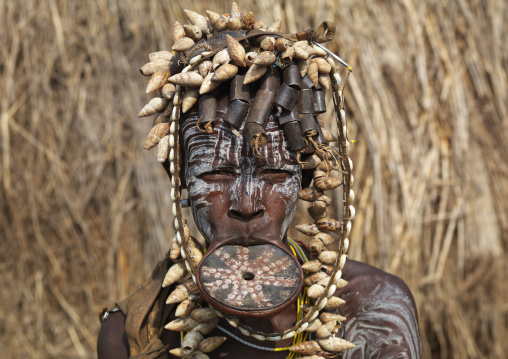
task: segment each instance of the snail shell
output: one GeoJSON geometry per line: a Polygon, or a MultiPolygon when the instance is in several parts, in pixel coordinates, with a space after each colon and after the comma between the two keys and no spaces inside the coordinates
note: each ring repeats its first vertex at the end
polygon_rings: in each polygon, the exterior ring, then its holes
{"type": "Polygon", "coordinates": [[[167,160],[169,153],[169,137],[170,136],[166,135],[159,141],[157,149],[157,161],[161,163],[163,163],[167,160]]]}
{"type": "Polygon", "coordinates": [[[319,328],[316,332],[316,337],[319,338],[325,338],[335,334],[338,330],[337,325],[337,321],[330,321],[325,324],[319,328]]]}
{"type": "Polygon", "coordinates": [[[339,231],[342,227],[342,226],[341,222],[328,218],[324,217],[323,218],[319,218],[316,222],[316,224],[320,231],[327,232],[339,231]]]}
{"type": "Polygon", "coordinates": [[[330,264],[334,263],[338,255],[337,252],[333,251],[324,251],[322,252],[321,252],[318,258],[320,262],[321,262],[325,264],[330,264]]]}
{"type": "Polygon", "coordinates": [[[210,352],[214,350],[222,344],[227,338],[225,337],[216,336],[214,337],[210,337],[202,340],[199,344],[197,348],[198,350],[206,353],[210,352]]]}
{"type": "Polygon", "coordinates": [[[240,8],[236,2],[232,2],[232,7],[230,15],[232,19],[233,18],[243,19],[244,15],[242,10],[240,8]]]}
{"type": "Polygon", "coordinates": [[[218,324],[219,320],[219,318],[215,318],[206,322],[200,323],[191,330],[199,332],[204,335],[206,335],[210,333],[218,324]]]}
{"type": "Polygon", "coordinates": [[[295,352],[303,354],[315,354],[322,350],[318,343],[318,342],[311,340],[313,341],[308,341],[300,343],[290,347],[289,351],[295,352]]]}
{"type": "Polygon", "coordinates": [[[174,240],[171,246],[170,253],[170,259],[174,260],[180,258],[181,248],[181,247],[177,240],[174,240]]]}
{"type": "Polygon", "coordinates": [[[176,92],[176,88],[173,84],[169,83],[167,83],[162,87],[161,91],[161,95],[168,100],[172,100],[176,92]]]}
{"type": "Polygon", "coordinates": [[[194,351],[192,354],[192,358],[195,359],[210,359],[209,356],[204,353],[198,351],[194,351]]]}
{"type": "Polygon", "coordinates": [[[301,166],[302,170],[314,169],[315,168],[321,163],[321,159],[316,155],[315,154],[305,159],[305,161],[301,163],[301,166]]]}
{"type": "Polygon", "coordinates": [[[215,70],[215,72],[212,78],[211,79],[212,82],[221,82],[229,80],[233,78],[238,72],[238,67],[232,64],[225,63],[215,70]]]}
{"type": "Polygon", "coordinates": [[[247,67],[251,67],[254,63],[258,55],[258,53],[256,52],[247,52],[245,56],[245,62],[247,66],[247,67]]]}
{"type": "Polygon", "coordinates": [[[311,44],[308,48],[309,54],[311,55],[315,55],[320,57],[324,57],[328,55],[327,54],[326,51],[319,47],[312,45],[311,44]]]}
{"type": "Polygon", "coordinates": [[[342,352],[346,350],[354,348],[355,346],[354,344],[341,338],[335,337],[328,337],[330,338],[323,339],[319,339],[318,341],[320,346],[324,349],[331,352],[342,352]]]}
{"type": "Polygon", "coordinates": [[[200,293],[198,288],[196,284],[192,278],[188,278],[184,283],[184,285],[191,294],[198,294],[200,293]]]}
{"type": "Polygon", "coordinates": [[[288,40],[284,38],[280,37],[275,40],[274,48],[279,52],[282,53],[290,46],[289,40],[288,40]]]}
{"type": "Polygon", "coordinates": [[[192,329],[196,327],[199,323],[193,319],[188,317],[184,318],[179,318],[172,321],[168,323],[164,328],[173,331],[187,331],[192,329]]]}
{"type": "Polygon", "coordinates": [[[262,40],[260,46],[263,50],[272,51],[274,50],[275,38],[270,36],[269,36],[262,40]]]}
{"type": "MultiPolygon", "coordinates": [[[[163,288],[168,286],[174,283],[181,278],[187,273],[186,267],[185,267],[184,263],[176,263],[169,268],[164,278],[162,285],[163,288]]],[[[173,242],[177,244],[177,241],[173,242]]]]}
{"type": "Polygon", "coordinates": [[[325,141],[328,142],[336,142],[338,140],[337,137],[327,130],[323,128],[322,127],[322,131],[325,141]]]}
{"type": "Polygon", "coordinates": [[[330,78],[328,74],[321,74],[321,72],[318,76],[318,80],[321,85],[326,89],[330,89],[331,85],[331,83],[330,78]]]}
{"type": "Polygon", "coordinates": [[[319,233],[314,236],[315,239],[319,239],[324,245],[329,245],[334,243],[338,241],[339,240],[339,236],[337,234],[333,233],[319,233]]]}
{"type": "Polygon", "coordinates": [[[219,14],[212,11],[206,10],[206,13],[214,29],[215,30],[219,32],[226,30],[226,22],[227,22],[225,17],[219,14]]]}
{"type": "Polygon", "coordinates": [[[318,284],[314,284],[308,288],[307,293],[308,297],[314,299],[318,298],[320,296],[325,293],[325,288],[318,284]]]}
{"type": "MultiPolygon", "coordinates": [[[[317,280],[317,285],[318,284],[324,287],[327,287],[331,279],[331,277],[327,276],[323,278],[318,281],[317,280]]],[[[324,273],[326,272],[322,272],[320,273],[324,273]]]]}
{"type": "Polygon", "coordinates": [[[322,264],[319,269],[320,271],[325,273],[329,275],[333,272],[333,266],[325,264],[322,264]]]}
{"type": "Polygon", "coordinates": [[[198,42],[202,37],[202,32],[200,28],[195,25],[186,25],[188,24],[184,25],[185,35],[190,38],[195,42],[198,42]]]}
{"type": "Polygon", "coordinates": [[[267,28],[267,32],[279,32],[281,28],[281,21],[280,19],[276,21],[271,25],[267,28]]]}
{"type": "Polygon", "coordinates": [[[315,63],[314,59],[310,59],[309,62],[309,66],[307,74],[314,83],[316,87],[318,86],[319,78],[318,68],[316,62],[315,63]]]}
{"type": "Polygon", "coordinates": [[[179,39],[175,42],[174,43],[172,47],[172,50],[182,52],[187,50],[191,48],[195,43],[192,39],[186,36],[179,39]]]}
{"type": "Polygon", "coordinates": [[[186,72],[184,73],[179,73],[170,77],[169,80],[171,83],[187,87],[200,87],[203,81],[203,78],[199,73],[195,72],[186,72]]]}
{"type": "Polygon", "coordinates": [[[184,37],[185,37],[185,31],[183,26],[177,21],[176,20],[172,28],[173,39],[173,43],[175,43],[180,39],[184,37]]]}
{"type": "Polygon", "coordinates": [[[173,54],[169,51],[163,50],[165,51],[160,51],[154,52],[149,54],[149,59],[150,61],[154,61],[158,59],[162,59],[169,62],[172,60],[173,56],[173,54]]]}
{"type": "Polygon", "coordinates": [[[292,46],[295,52],[295,58],[298,60],[307,60],[309,57],[308,46],[308,42],[306,41],[297,41],[292,46]]]}
{"type": "Polygon", "coordinates": [[[326,323],[334,321],[335,322],[342,322],[346,320],[346,318],[338,314],[329,313],[327,312],[322,312],[319,318],[320,319],[322,323],[326,323]]]}
{"type": "Polygon", "coordinates": [[[314,273],[318,272],[321,265],[321,261],[320,263],[319,260],[313,260],[307,262],[302,265],[302,269],[306,270],[306,271],[314,273]]]}
{"type": "Polygon", "coordinates": [[[306,187],[308,188],[302,189],[299,193],[299,199],[301,199],[305,201],[312,202],[316,201],[322,194],[323,196],[323,191],[314,187],[306,187]]]}
{"type": "Polygon", "coordinates": [[[201,62],[198,67],[198,73],[204,78],[212,69],[212,62],[208,60],[201,62]]]}
{"type": "Polygon", "coordinates": [[[199,91],[195,88],[186,88],[182,99],[182,113],[186,113],[187,112],[197,103],[199,96],[199,91]]]}
{"type": "Polygon", "coordinates": [[[253,12],[251,11],[245,15],[242,21],[244,25],[244,28],[248,31],[252,30],[255,23],[255,16],[253,12]]]}
{"type": "Polygon", "coordinates": [[[175,356],[186,359],[192,359],[193,357],[193,355],[185,354],[183,350],[183,348],[175,348],[168,351],[175,356]]]}
{"type": "Polygon", "coordinates": [[[264,66],[260,66],[253,64],[246,73],[243,84],[248,84],[256,81],[260,78],[266,73],[267,69],[268,68],[264,66]]]}
{"type": "Polygon", "coordinates": [[[212,91],[219,86],[220,86],[221,82],[212,82],[212,79],[215,73],[209,72],[204,78],[198,93],[202,95],[212,91]]]}
{"type": "Polygon", "coordinates": [[[339,308],[343,303],[344,305],[345,301],[338,297],[333,296],[329,298],[327,303],[325,307],[323,308],[326,310],[333,310],[339,308]]]}
{"type": "Polygon", "coordinates": [[[309,223],[305,224],[302,224],[295,226],[296,229],[302,233],[309,236],[313,236],[319,233],[319,228],[313,223],[309,223]]]}
{"type": "Polygon", "coordinates": [[[306,60],[298,60],[298,64],[300,72],[300,76],[304,78],[307,73],[309,68],[309,62],[306,58],[306,60]]]}
{"type": "Polygon", "coordinates": [[[256,21],[254,25],[254,29],[265,29],[265,31],[267,27],[266,24],[262,21],[256,21]]]}
{"type": "Polygon", "coordinates": [[[240,30],[242,29],[244,25],[240,19],[238,18],[232,17],[227,20],[227,29],[233,31],[240,30]]]}
{"type": "Polygon", "coordinates": [[[207,19],[203,16],[195,12],[185,9],[184,8],[184,12],[189,21],[194,25],[198,26],[202,32],[202,33],[207,34],[209,33],[208,23],[207,19]]]}
{"type": "Polygon", "coordinates": [[[231,59],[229,54],[228,49],[226,49],[219,51],[213,58],[212,63],[213,69],[215,69],[221,65],[230,61],[231,59]]]}
{"type": "Polygon", "coordinates": [[[245,67],[246,65],[244,60],[245,56],[245,50],[244,48],[236,39],[229,35],[226,35],[226,39],[228,48],[228,52],[230,57],[234,64],[241,67],[245,67]]]}
{"type": "Polygon", "coordinates": [[[330,177],[327,178],[323,177],[314,180],[314,185],[318,188],[325,191],[326,190],[330,190],[339,187],[342,183],[341,179],[330,177]]]}
{"type": "Polygon", "coordinates": [[[217,314],[216,310],[210,307],[207,307],[203,308],[199,308],[194,310],[189,316],[199,322],[206,322],[211,320],[217,318],[217,314]]]}
{"type": "Polygon", "coordinates": [[[150,76],[157,72],[158,71],[169,71],[169,62],[164,59],[160,58],[149,62],[140,68],[140,72],[145,76],[150,76]]]}
{"type": "Polygon", "coordinates": [[[305,278],[304,283],[306,286],[310,286],[314,284],[320,280],[329,276],[325,273],[321,272],[317,272],[305,278]]]}
{"type": "Polygon", "coordinates": [[[322,74],[329,74],[331,70],[331,66],[327,60],[325,58],[321,57],[316,57],[312,59],[317,63],[318,72],[322,74]]]}
{"type": "Polygon", "coordinates": [[[319,201],[319,200],[314,202],[312,206],[308,208],[308,212],[311,217],[315,220],[317,220],[323,217],[326,217],[326,209],[327,207],[324,201],[319,201]]]}
{"type": "Polygon", "coordinates": [[[203,254],[201,250],[195,247],[191,247],[189,248],[190,252],[190,255],[191,259],[196,266],[198,265],[201,260],[203,256],[203,254]]]}
{"type": "Polygon", "coordinates": [[[315,257],[319,255],[324,249],[326,249],[323,243],[320,239],[314,237],[310,242],[309,244],[309,248],[311,255],[315,257]]]}
{"type": "Polygon", "coordinates": [[[179,284],[175,289],[168,297],[166,301],[166,304],[172,304],[181,302],[189,297],[189,293],[186,287],[182,284],[179,284]]]}
{"type": "Polygon", "coordinates": [[[341,278],[339,278],[336,283],[337,290],[338,289],[345,287],[348,283],[349,282],[341,278]]]}
{"type": "Polygon", "coordinates": [[[157,144],[158,144],[161,139],[169,133],[170,125],[169,123],[161,123],[152,127],[149,134],[148,133],[147,138],[144,144],[144,149],[148,150],[152,148],[157,144]]]}
{"type": "Polygon", "coordinates": [[[290,62],[293,59],[295,52],[292,46],[290,46],[283,52],[282,52],[280,57],[281,57],[282,60],[287,60],[288,58],[290,62]]]}
{"type": "Polygon", "coordinates": [[[309,322],[309,324],[305,330],[307,332],[314,332],[320,327],[323,325],[321,321],[317,318],[309,322]]]}
{"type": "Polygon", "coordinates": [[[166,83],[169,76],[170,75],[168,71],[162,70],[163,71],[158,71],[154,73],[151,77],[149,81],[146,89],[146,93],[150,93],[157,90],[161,89],[166,83]]]}
{"type": "Polygon", "coordinates": [[[182,317],[186,316],[191,313],[193,309],[196,308],[197,304],[193,301],[189,299],[186,299],[178,305],[175,311],[175,316],[178,317],[182,317]]]}
{"type": "Polygon", "coordinates": [[[185,335],[183,340],[182,342],[182,346],[184,353],[189,354],[195,350],[197,348],[200,341],[203,340],[203,336],[200,332],[190,331],[185,335]]]}
{"type": "Polygon", "coordinates": [[[268,66],[272,65],[275,61],[276,58],[274,53],[270,51],[264,51],[260,53],[259,53],[254,62],[254,64],[261,66],[268,66]]]}

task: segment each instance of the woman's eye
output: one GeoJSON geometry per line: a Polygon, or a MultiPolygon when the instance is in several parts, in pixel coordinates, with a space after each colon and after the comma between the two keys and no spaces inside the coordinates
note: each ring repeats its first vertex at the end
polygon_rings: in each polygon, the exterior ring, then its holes
{"type": "Polygon", "coordinates": [[[285,181],[285,180],[293,175],[291,172],[283,170],[271,169],[267,169],[262,171],[260,175],[264,180],[273,181],[285,181]]]}
{"type": "Polygon", "coordinates": [[[227,170],[218,170],[214,171],[206,172],[198,176],[201,179],[205,181],[212,182],[216,182],[228,180],[234,178],[235,176],[234,172],[227,170]]]}

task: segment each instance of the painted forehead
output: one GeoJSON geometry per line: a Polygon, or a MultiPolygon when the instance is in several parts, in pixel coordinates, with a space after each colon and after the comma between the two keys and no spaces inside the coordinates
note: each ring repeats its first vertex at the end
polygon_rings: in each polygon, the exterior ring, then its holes
{"type": "Polygon", "coordinates": [[[263,158],[257,158],[253,155],[252,150],[243,136],[237,137],[232,131],[229,125],[218,118],[215,124],[215,129],[213,134],[208,134],[201,131],[196,125],[198,118],[194,117],[186,120],[182,126],[184,146],[186,150],[187,169],[193,165],[206,165],[209,167],[217,167],[224,166],[241,168],[242,162],[242,158],[251,158],[256,166],[266,166],[284,169],[292,171],[299,171],[299,166],[295,153],[287,149],[286,142],[283,135],[283,131],[279,128],[275,120],[271,119],[266,128],[267,141],[267,145],[259,150],[263,158]]]}

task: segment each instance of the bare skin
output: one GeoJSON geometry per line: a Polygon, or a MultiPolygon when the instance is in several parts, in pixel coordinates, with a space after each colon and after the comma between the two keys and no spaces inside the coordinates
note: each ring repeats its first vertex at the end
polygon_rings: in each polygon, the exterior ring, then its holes
{"type": "MultiPolygon", "coordinates": [[[[183,123],[186,154],[185,179],[192,205],[193,216],[200,231],[209,243],[209,252],[225,244],[249,245],[266,243],[284,245],[285,236],[294,215],[295,206],[301,181],[301,173],[295,154],[286,149],[282,133],[272,121],[271,130],[267,131],[269,144],[261,152],[265,159],[255,158],[244,140],[233,135],[227,126],[219,120],[216,126],[219,135],[204,134],[195,128],[196,119],[190,118],[183,123]]],[[[407,286],[398,278],[361,262],[347,261],[342,275],[350,284],[335,293],[347,302],[341,308],[342,314],[347,317],[345,338],[355,344],[356,348],[347,352],[343,358],[421,358],[417,315],[413,298],[407,286]]],[[[103,323],[98,341],[98,358],[128,358],[129,349],[124,326],[125,318],[121,312],[114,313],[103,323]]],[[[253,349],[229,337],[225,343],[208,355],[212,358],[285,358],[288,352],[272,352],[253,349]]],[[[292,305],[278,314],[262,318],[244,318],[242,323],[264,332],[281,332],[293,326],[296,315],[296,305],[292,305]]],[[[220,325],[250,343],[267,347],[284,347],[291,344],[292,339],[275,342],[260,342],[250,337],[245,337],[236,329],[221,320],[220,325]]],[[[164,330],[162,340],[168,349],[180,346],[180,334],[164,330]]],[[[208,336],[225,336],[217,328],[208,336]]],[[[225,114],[219,111],[218,118],[225,114]]],[[[173,312],[169,321],[175,317],[173,312]]]]}

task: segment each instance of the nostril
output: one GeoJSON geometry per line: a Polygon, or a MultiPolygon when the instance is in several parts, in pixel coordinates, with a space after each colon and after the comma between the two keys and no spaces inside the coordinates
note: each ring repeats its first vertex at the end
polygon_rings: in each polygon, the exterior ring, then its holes
{"type": "Polygon", "coordinates": [[[230,209],[229,214],[230,212],[230,216],[236,219],[241,220],[249,220],[262,216],[264,212],[264,209],[261,209],[254,212],[239,211],[234,209],[230,209]]]}

